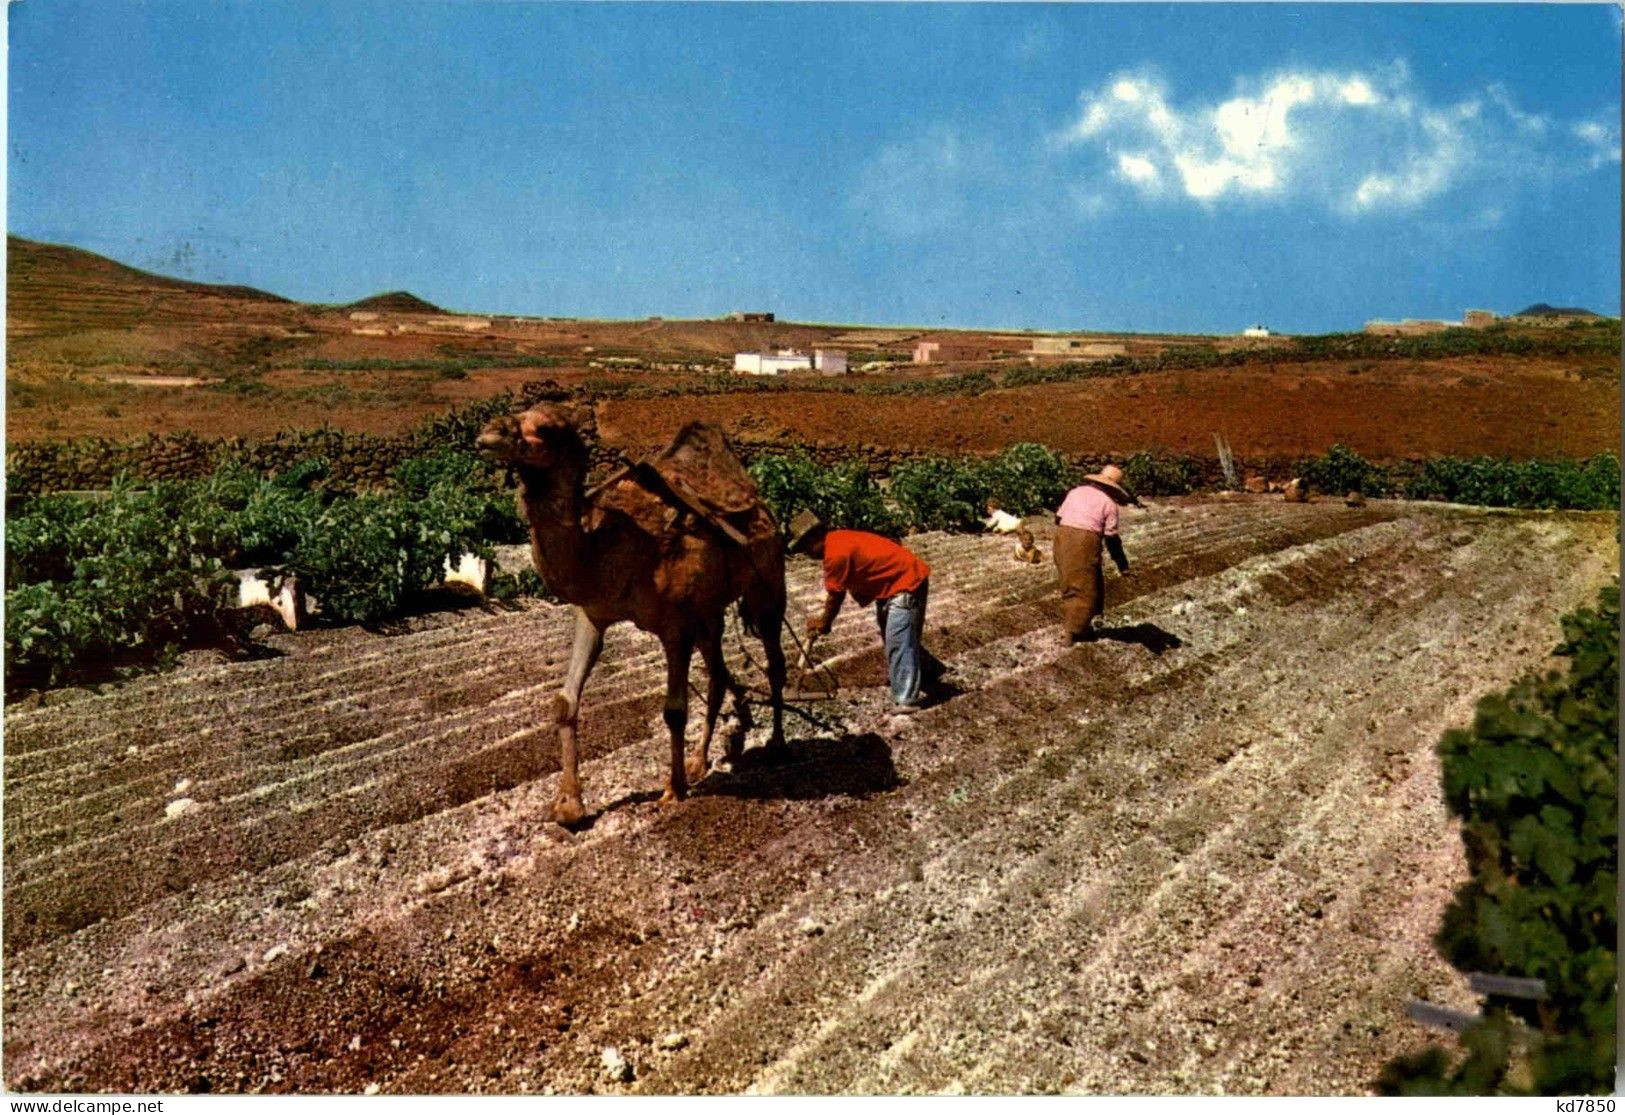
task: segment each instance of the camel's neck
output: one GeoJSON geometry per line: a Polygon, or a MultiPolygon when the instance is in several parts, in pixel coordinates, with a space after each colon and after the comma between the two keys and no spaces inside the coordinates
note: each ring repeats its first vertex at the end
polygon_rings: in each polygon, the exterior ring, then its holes
{"type": "Polygon", "coordinates": [[[533,554],[538,572],[551,590],[567,601],[576,599],[576,590],[590,584],[597,563],[592,559],[580,521],[583,504],[583,486],[586,469],[586,461],[568,461],[545,470],[521,467],[518,471],[519,498],[529,525],[533,554]]]}

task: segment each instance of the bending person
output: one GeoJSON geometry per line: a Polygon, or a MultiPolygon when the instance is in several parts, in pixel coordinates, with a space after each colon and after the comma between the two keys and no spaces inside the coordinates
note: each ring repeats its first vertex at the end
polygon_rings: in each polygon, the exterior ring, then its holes
{"type": "Polygon", "coordinates": [[[1071,643],[1092,641],[1096,637],[1094,621],[1104,614],[1105,589],[1102,562],[1102,547],[1109,553],[1120,573],[1127,574],[1129,566],[1118,532],[1118,506],[1135,501],[1121,486],[1123,471],[1115,465],[1106,465],[1099,473],[1085,476],[1083,483],[1069,491],[1057,512],[1057,528],[1054,544],[1054,557],[1061,589],[1061,618],[1066,635],[1071,643]]]}
{"type": "Polygon", "coordinates": [[[810,511],[801,511],[791,520],[787,552],[806,554],[822,561],[826,597],[821,612],[808,617],[807,630],[809,638],[828,633],[848,593],[862,606],[873,601],[886,655],[894,712],[910,714],[923,705],[922,689],[930,658],[923,646],[922,637],[929,587],[930,567],[903,546],[876,534],[855,530],[831,530],[810,511]]]}

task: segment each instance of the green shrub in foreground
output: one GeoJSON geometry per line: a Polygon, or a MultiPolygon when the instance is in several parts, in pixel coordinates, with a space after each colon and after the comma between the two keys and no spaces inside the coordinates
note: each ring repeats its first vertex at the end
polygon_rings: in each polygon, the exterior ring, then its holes
{"type": "Polygon", "coordinates": [[[236,583],[230,568],[269,567],[295,572],[331,618],[370,623],[398,613],[413,597],[441,579],[444,562],[470,549],[489,556],[488,541],[508,541],[524,535],[509,497],[471,485],[466,462],[434,460],[402,466],[401,491],[385,495],[346,496],[316,487],[327,472],[325,462],[312,458],[267,481],[237,462],[228,462],[202,481],[157,483],[142,491],[120,477],[107,497],[47,496],[26,503],[9,519],[7,535],[6,684],[58,684],[76,675],[101,673],[143,658],[162,661],[189,638],[218,624],[222,611],[235,602],[236,583]]]}
{"type": "Polygon", "coordinates": [[[395,468],[391,474],[396,490],[406,497],[427,504],[435,517],[454,526],[453,531],[469,551],[481,552],[482,542],[515,543],[528,538],[528,527],[519,512],[512,492],[493,483],[489,467],[470,451],[448,448],[410,459],[395,468]]]}
{"type": "Polygon", "coordinates": [[[1570,660],[1567,671],[1526,677],[1506,692],[1480,700],[1471,729],[1447,731],[1440,744],[1445,800],[1461,822],[1471,877],[1447,908],[1436,944],[1458,969],[1541,979],[1548,989],[1545,1000],[1491,997],[1486,1017],[1462,1037],[1468,1053],[1457,1067],[1441,1048],[1393,1062],[1384,1071],[1379,1087],[1390,1094],[1607,1094],[1614,1084],[1617,942],[1619,592],[1617,583],[1602,590],[1597,605],[1563,617],[1564,640],[1554,653],[1570,660]]]}
{"type": "Polygon", "coordinates": [[[60,683],[87,664],[114,665],[133,655],[168,657],[193,630],[212,621],[231,600],[236,583],[219,558],[219,549],[235,545],[229,515],[196,505],[189,485],[165,484],[140,493],[119,482],[106,500],[58,496],[39,502],[12,525],[21,527],[15,540],[8,529],[8,567],[16,555],[25,575],[39,579],[12,586],[6,597],[6,678],[46,684],[60,683]]]}

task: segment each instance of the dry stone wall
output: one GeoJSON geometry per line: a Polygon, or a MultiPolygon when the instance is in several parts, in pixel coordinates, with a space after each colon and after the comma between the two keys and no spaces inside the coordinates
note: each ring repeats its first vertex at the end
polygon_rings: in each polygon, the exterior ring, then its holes
{"type": "Polygon", "coordinates": [[[204,478],[226,461],[237,460],[264,474],[280,472],[305,459],[324,456],[329,462],[331,483],[339,487],[361,489],[383,486],[395,464],[424,451],[415,439],[376,437],[332,431],[300,431],[252,441],[240,438],[206,439],[189,434],[153,435],[125,441],[95,438],[25,444],[7,447],[7,493],[13,498],[57,491],[106,489],[121,472],[137,483],[204,478]]]}

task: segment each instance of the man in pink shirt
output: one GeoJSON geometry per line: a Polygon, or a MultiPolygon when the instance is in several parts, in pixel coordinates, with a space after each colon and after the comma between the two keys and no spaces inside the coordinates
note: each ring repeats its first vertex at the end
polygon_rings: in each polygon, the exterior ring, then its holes
{"type": "Polygon", "coordinates": [[[1099,473],[1086,476],[1082,484],[1070,490],[1058,510],[1054,554],[1060,583],[1062,622],[1069,641],[1074,643],[1094,640],[1093,620],[1104,612],[1103,544],[1121,573],[1126,574],[1129,567],[1118,533],[1118,506],[1135,501],[1121,486],[1123,471],[1115,465],[1106,465],[1099,473]]]}

